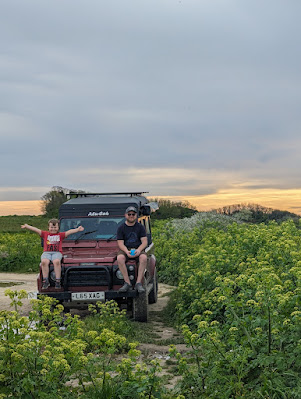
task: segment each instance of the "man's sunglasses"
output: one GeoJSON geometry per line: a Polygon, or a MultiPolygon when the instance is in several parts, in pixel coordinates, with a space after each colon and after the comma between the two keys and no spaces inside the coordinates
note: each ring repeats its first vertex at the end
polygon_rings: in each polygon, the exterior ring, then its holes
{"type": "Polygon", "coordinates": [[[128,213],[128,216],[135,216],[137,214],[135,213],[128,213]]]}

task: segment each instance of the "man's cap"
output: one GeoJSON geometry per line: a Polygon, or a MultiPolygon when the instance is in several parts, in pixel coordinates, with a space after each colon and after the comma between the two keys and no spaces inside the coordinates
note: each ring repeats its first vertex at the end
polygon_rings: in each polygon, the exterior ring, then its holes
{"type": "Polygon", "coordinates": [[[128,212],[132,211],[136,213],[137,213],[137,209],[133,206],[130,206],[126,209],[125,213],[129,213],[128,212]]]}

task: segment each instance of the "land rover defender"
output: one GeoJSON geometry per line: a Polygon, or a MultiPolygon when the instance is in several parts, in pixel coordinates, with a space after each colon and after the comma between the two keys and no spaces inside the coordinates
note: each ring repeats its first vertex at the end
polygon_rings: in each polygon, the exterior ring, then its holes
{"type": "MultiPolygon", "coordinates": [[[[50,264],[49,277],[50,286],[46,290],[42,289],[42,274],[41,269],[37,280],[38,290],[38,295],[47,295],[55,298],[63,304],[66,309],[75,308],[85,308],[89,304],[114,299],[124,308],[131,312],[133,319],[137,321],[148,321],[148,304],[157,302],[158,285],[156,267],[156,261],[151,233],[150,214],[158,208],[157,203],[150,203],[144,195],[144,192],[118,193],[69,193],[70,199],[59,208],[60,231],[65,231],[80,226],[84,226],[84,231],[71,235],[64,239],[62,246],[63,252],[61,289],[55,289],[55,272],[50,264]],[[145,250],[148,255],[148,260],[143,282],[145,292],[138,294],[134,289],[120,294],[119,289],[125,283],[117,264],[117,253],[119,249],[117,242],[117,229],[124,221],[125,209],[130,206],[134,206],[138,211],[138,220],[146,229],[148,245],[145,250]]],[[[138,265],[136,260],[129,260],[126,264],[131,283],[134,288],[138,272],[138,265]]]]}

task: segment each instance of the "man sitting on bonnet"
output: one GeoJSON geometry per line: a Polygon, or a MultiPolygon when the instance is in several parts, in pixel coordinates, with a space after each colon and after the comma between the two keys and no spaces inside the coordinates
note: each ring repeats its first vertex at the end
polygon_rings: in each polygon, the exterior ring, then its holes
{"type": "Polygon", "coordinates": [[[119,292],[126,292],[132,289],[132,286],[128,274],[126,266],[126,261],[130,259],[135,259],[139,258],[139,265],[137,281],[135,287],[136,290],[140,293],[146,292],[142,285],[142,280],[147,263],[147,256],[144,250],[148,244],[145,228],[137,220],[137,209],[133,206],[129,206],[125,212],[125,222],[117,229],[117,240],[119,248],[120,249],[117,256],[118,267],[122,274],[125,282],[123,286],[120,288],[119,292]],[[131,255],[131,248],[132,250],[133,255],[131,255]]]}

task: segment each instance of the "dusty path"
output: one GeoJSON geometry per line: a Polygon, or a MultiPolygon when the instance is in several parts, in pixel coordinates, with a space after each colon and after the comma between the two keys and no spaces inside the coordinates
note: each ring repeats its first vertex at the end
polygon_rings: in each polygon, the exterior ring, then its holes
{"type": "MultiPolygon", "coordinates": [[[[37,291],[36,279],[37,281],[37,273],[32,274],[6,273],[0,273],[0,310],[14,310],[10,306],[10,298],[4,294],[8,288],[12,290],[18,290],[18,291],[22,289],[28,292],[37,291]]],[[[28,315],[28,314],[31,309],[30,301],[27,299],[22,299],[23,305],[20,309],[19,307],[20,314],[24,315],[28,315]]]]}
{"type": "Polygon", "coordinates": [[[188,349],[184,343],[182,337],[177,330],[172,327],[165,324],[164,319],[161,312],[167,305],[169,298],[168,294],[174,287],[165,284],[159,283],[158,294],[158,302],[149,306],[149,320],[147,324],[150,330],[156,333],[157,338],[152,339],[152,343],[140,343],[138,349],[142,351],[142,356],[146,359],[157,359],[159,362],[162,369],[161,376],[166,376],[166,388],[172,389],[181,377],[174,374],[174,367],[175,361],[170,360],[169,351],[169,346],[172,344],[176,346],[178,352],[183,353],[188,351],[188,349]]]}

